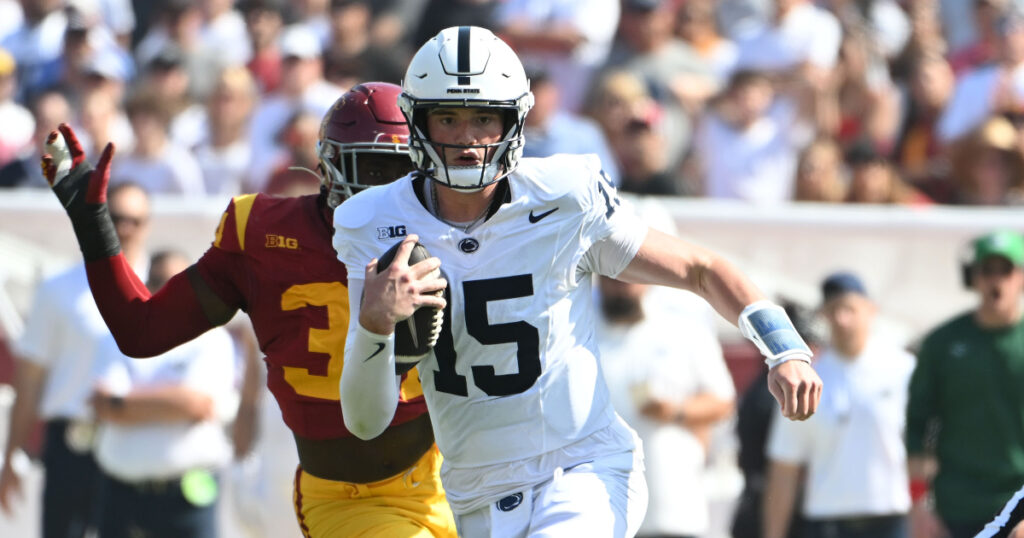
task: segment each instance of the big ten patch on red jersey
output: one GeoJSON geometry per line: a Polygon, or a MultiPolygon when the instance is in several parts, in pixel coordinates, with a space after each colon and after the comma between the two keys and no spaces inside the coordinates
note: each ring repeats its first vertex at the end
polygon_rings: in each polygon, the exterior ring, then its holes
{"type": "MultiPolygon", "coordinates": [[[[237,306],[248,313],[268,369],[267,385],[280,405],[284,421],[298,435],[312,440],[350,436],[344,425],[339,400],[339,388],[349,316],[347,275],[331,244],[333,229],[329,213],[314,195],[286,199],[255,194],[235,197],[221,218],[210,253],[222,252],[230,256],[210,256],[229,259],[231,267],[210,278],[212,288],[223,298],[236,297],[237,306]]],[[[413,370],[403,379],[401,399],[393,424],[402,423],[426,412],[417,371],[413,370]]],[[[213,272],[207,267],[204,276],[213,272]]]]}

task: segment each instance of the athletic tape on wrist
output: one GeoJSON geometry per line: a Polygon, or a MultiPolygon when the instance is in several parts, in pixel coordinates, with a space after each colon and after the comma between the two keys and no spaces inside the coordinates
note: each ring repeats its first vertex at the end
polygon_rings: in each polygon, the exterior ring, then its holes
{"type": "Polygon", "coordinates": [[[738,324],[742,334],[754,343],[766,358],[765,361],[771,369],[788,360],[801,360],[809,363],[812,353],[809,347],[797,331],[783,308],[767,300],[762,300],[748,305],[741,313],[738,324]]]}

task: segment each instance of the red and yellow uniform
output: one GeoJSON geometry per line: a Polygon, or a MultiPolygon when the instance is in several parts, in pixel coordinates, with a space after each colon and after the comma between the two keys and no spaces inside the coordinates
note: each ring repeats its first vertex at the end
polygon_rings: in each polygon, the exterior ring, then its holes
{"type": "Polygon", "coordinates": [[[248,312],[261,350],[266,356],[268,386],[278,402],[285,422],[295,435],[302,463],[296,474],[294,497],[298,522],[306,537],[363,536],[410,537],[455,536],[455,527],[439,478],[441,457],[433,442],[417,372],[411,371],[403,379],[400,403],[390,426],[380,438],[363,442],[351,435],[344,426],[338,394],[349,315],[346,271],[333,250],[331,217],[322,194],[283,199],[259,194],[234,197],[222,217],[212,245],[193,268],[172,278],[157,294],[149,297],[120,254],[86,263],[96,302],[123,351],[132,356],[150,356],[189,340],[220,321],[211,319],[204,305],[212,293],[226,313],[239,309],[248,312]],[[304,448],[328,469],[339,468],[345,473],[380,464],[386,457],[367,463],[384,448],[392,448],[409,462],[378,479],[346,482],[315,471],[304,458],[304,448]]]}
{"type": "MultiPolygon", "coordinates": [[[[339,387],[349,315],[346,268],[337,260],[331,242],[333,227],[314,195],[292,198],[279,198],[263,195],[245,195],[234,198],[222,216],[213,245],[197,263],[198,270],[212,290],[227,304],[248,313],[268,367],[267,384],[280,406],[285,423],[296,434],[309,439],[325,439],[351,435],[344,426],[339,401],[339,387]]],[[[402,397],[391,425],[400,424],[425,413],[426,409],[417,375],[406,376],[402,386],[402,397]]]]}

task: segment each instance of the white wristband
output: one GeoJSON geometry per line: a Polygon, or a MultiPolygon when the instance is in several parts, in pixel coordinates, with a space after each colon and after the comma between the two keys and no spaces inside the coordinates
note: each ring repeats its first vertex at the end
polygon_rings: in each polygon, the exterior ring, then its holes
{"type": "Polygon", "coordinates": [[[740,315],[738,325],[742,334],[754,343],[766,358],[765,361],[771,369],[788,360],[801,360],[810,364],[811,350],[797,331],[783,308],[767,300],[761,300],[747,306],[740,315]]]}

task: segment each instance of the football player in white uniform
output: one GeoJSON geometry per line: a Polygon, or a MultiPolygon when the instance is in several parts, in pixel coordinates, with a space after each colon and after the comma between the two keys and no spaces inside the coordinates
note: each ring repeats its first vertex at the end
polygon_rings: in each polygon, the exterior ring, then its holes
{"type": "Polygon", "coordinates": [[[409,65],[399,103],[410,126],[410,151],[418,171],[391,184],[366,190],[343,203],[335,212],[335,248],[348,269],[351,318],[340,391],[345,425],[358,437],[373,438],[388,425],[399,397],[393,339],[394,324],[423,306],[445,308],[443,327],[434,349],[419,361],[419,370],[437,441],[444,458],[442,479],[462,536],[633,536],[645,514],[647,497],[641,449],[633,431],[614,414],[598,363],[591,272],[628,281],[671,286],[697,292],[760,346],[772,367],[768,382],[786,417],[803,420],[815,412],[822,384],[809,365],[810,352],[781,308],[766,301],[753,284],[729,263],[712,253],[646,227],[618,198],[596,157],[562,155],[541,159],[521,159],[524,119],[533,102],[528,82],[516,53],[486,29],[456,26],[442,31],[419,50],[409,65]],[[377,274],[377,257],[404,236],[404,242],[391,265],[377,274]],[[407,259],[417,240],[434,256],[410,267],[407,259]]]}

